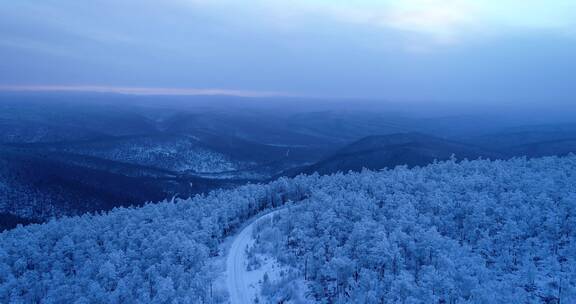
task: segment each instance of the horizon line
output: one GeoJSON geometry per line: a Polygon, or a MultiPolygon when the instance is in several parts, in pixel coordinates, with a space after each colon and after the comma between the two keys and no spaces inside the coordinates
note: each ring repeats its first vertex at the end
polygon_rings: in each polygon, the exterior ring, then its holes
{"type": "Polygon", "coordinates": [[[152,96],[224,96],[247,97],[305,97],[285,92],[273,91],[243,90],[212,88],[205,89],[195,88],[172,88],[150,87],[134,87],[95,85],[0,85],[0,92],[82,92],[105,93],[112,93],[129,95],[152,96]]]}

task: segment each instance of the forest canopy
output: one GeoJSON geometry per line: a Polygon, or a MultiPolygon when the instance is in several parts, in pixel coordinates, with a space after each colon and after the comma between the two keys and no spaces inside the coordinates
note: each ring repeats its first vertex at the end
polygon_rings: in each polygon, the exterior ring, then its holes
{"type": "MultiPolygon", "coordinates": [[[[287,266],[295,269],[308,288],[306,296],[308,300],[320,302],[385,303],[568,303],[576,301],[576,156],[562,158],[516,159],[505,161],[482,160],[457,162],[452,160],[412,169],[401,167],[389,170],[319,176],[315,175],[284,178],[265,185],[247,185],[231,190],[219,190],[203,196],[148,205],[138,208],[121,208],[105,213],[66,218],[44,224],[21,227],[0,234],[0,302],[49,303],[193,303],[226,302],[226,295],[211,292],[217,274],[211,264],[221,253],[221,243],[236,232],[242,223],[260,213],[288,204],[290,208],[271,225],[262,227],[258,233],[277,237],[261,237],[253,249],[273,256],[287,266]]],[[[290,282],[271,282],[267,294],[270,300],[291,297],[290,282]]]]}

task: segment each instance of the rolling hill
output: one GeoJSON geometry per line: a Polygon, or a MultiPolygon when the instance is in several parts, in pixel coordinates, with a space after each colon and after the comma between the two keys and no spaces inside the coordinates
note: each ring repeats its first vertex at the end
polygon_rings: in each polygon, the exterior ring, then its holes
{"type": "Polygon", "coordinates": [[[186,197],[243,182],[232,180],[212,180],[191,176],[181,175],[165,170],[67,153],[58,153],[10,147],[0,146],[0,213],[13,216],[15,221],[20,217],[23,224],[29,221],[40,221],[55,217],[107,210],[120,206],[141,205],[146,202],[156,202],[173,196],[186,197]]]}
{"type": "Polygon", "coordinates": [[[447,160],[453,155],[459,159],[475,159],[481,157],[496,158],[500,155],[474,146],[451,141],[419,133],[404,133],[398,134],[366,137],[341,149],[329,157],[313,165],[286,172],[290,175],[317,172],[321,174],[328,174],[338,172],[359,171],[363,168],[375,170],[403,165],[410,167],[427,165],[436,160],[447,160]]]}

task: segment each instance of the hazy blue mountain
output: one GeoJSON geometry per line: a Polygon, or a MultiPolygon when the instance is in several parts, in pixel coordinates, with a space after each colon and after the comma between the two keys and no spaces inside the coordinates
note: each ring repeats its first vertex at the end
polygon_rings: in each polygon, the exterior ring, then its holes
{"type": "Polygon", "coordinates": [[[576,153],[576,138],[573,139],[557,140],[532,143],[511,147],[509,149],[509,153],[516,155],[523,156],[531,157],[554,156],[563,156],[572,153],[576,153]]]}
{"type": "Polygon", "coordinates": [[[120,103],[115,103],[117,97],[97,94],[67,94],[63,95],[51,94],[38,95],[18,94],[0,94],[0,143],[24,143],[55,142],[90,139],[103,137],[147,134],[156,130],[154,121],[136,112],[132,106],[120,103]],[[107,102],[98,102],[103,99],[107,102]]]}
{"type": "Polygon", "coordinates": [[[487,151],[474,146],[419,133],[403,133],[390,135],[374,136],[369,136],[344,147],[326,159],[307,167],[289,171],[289,174],[317,172],[321,174],[328,174],[337,172],[358,171],[363,168],[374,169],[392,168],[401,165],[406,165],[410,167],[427,165],[436,160],[447,160],[453,155],[459,159],[475,159],[480,157],[491,158],[498,158],[499,154],[487,151]]]}
{"type": "Polygon", "coordinates": [[[458,115],[451,113],[428,114],[417,107],[409,111],[397,104],[382,104],[365,101],[350,103],[336,101],[281,98],[248,98],[213,96],[184,97],[156,96],[134,96],[114,94],[16,94],[1,93],[0,98],[0,195],[1,212],[28,219],[44,219],[54,216],[104,210],[123,205],[157,201],[177,195],[183,197],[249,182],[263,182],[280,175],[310,174],[317,172],[322,174],[351,170],[391,168],[398,165],[419,166],[455,155],[458,159],[479,157],[506,158],[517,155],[535,156],[550,155],[564,155],[573,151],[576,125],[568,123],[525,125],[515,119],[505,119],[483,115],[458,115]]]}
{"type": "Polygon", "coordinates": [[[492,147],[498,149],[505,150],[511,147],[547,142],[551,142],[576,139],[576,124],[564,123],[559,123],[555,124],[529,125],[502,129],[497,132],[492,132],[479,136],[472,136],[462,140],[485,147],[492,147]]]}

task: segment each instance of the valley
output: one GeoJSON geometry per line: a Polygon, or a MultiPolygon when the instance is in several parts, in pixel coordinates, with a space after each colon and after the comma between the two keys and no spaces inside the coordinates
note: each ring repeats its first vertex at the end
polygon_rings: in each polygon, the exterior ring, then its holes
{"type": "Polygon", "coordinates": [[[1,228],[13,228],[17,223],[42,222],[52,218],[109,210],[122,206],[137,206],[173,198],[186,198],[220,189],[228,189],[248,183],[265,183],[283,176],[293,177],[302,174],[330,174],[367,169],[376,170],[405,165],[412,167],[450,159],[508,159],[512,157],[536,157],[567,154],[576,151],[576,124],[512,125],[485,119],[492,126],[479,133],[475,127],[482,123],[476,119],[441,116],[422,118],[410,114],[396,115],[382,105],[369,112],[350,109],[347,105],[317,102],[314,107],[304,107],[305,100],[276,100],[274,105],[264,103],[260,100],[218,97],[184,99],[177,97],[136,97],[104,94],[50,94],[41,96],[3,93],[0,97],[0,123],[3,131],[0,137],[0,212],[13,218],[2,223],[1,228]]]}
{"type": "Polygon", "coordinates": [[[0,304],[576,304],[576,0],[497,1],[493,0],[100,0],[13,0],[0,3],[0,304]]]}

